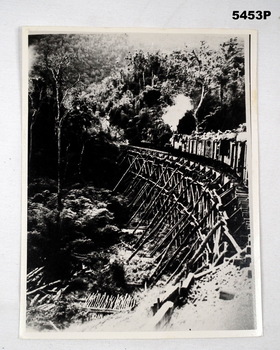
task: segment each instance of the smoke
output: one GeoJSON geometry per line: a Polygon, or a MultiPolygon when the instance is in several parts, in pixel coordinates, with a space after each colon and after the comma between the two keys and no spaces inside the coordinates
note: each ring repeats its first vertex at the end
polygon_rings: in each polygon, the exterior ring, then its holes
{"type": "Polygon", "coordinates": [[[175,97],[174,101],[174,105],[165,108],[164,113],[162,117],[164,122],[170,126],[172,131],[176,131],[180,119],[184,116],[186,112],[193,109],[193,106],[190,98],[182,94],[180,94],[175,97]]]}

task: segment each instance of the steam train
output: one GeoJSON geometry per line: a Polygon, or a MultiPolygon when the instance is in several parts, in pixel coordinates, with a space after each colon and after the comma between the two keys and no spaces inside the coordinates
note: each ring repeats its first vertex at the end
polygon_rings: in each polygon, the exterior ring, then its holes
{"type": "MultiPolygon", "coordinates": [[[[247,140],[247,132],[240,132],[228,131],[226,132],[210,133],[186,135],[184,134],[178,134],[174,133],[169,142],[160,150],[164,150],[173,153],[191,156],[195,159],[210,164],[222,167],[238,177],[246,186],[248,182],[248,172],[247,161],[248,157],[247,140]]],[[[145,142],[141,143],[141,147],[154,148],[153,146],[145,142]]]]}

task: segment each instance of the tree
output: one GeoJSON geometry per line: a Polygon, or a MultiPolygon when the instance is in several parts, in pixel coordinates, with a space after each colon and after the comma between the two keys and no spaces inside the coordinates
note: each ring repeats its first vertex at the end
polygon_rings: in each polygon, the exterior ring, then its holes
{"type": "Polygon", "coordinates": [[[224,131],[228,129],[232,129],[236,128],[242,123],[246,122],[245,99],[244,63],[244,53],[242,45],[238,42],[237,38],[231,38],[231,39],[221,44],[216,56],[216,61],[213,72],[214,74],[214,82],[216,86],[204,101],[204,106],[201,110],[202,122],[203,129],[208,131],[213,130],[220,130],[224,131]]]}
{"type": "Polygon", "coordinates": [[[182,67],[184,71],[185,75],[185,83],[183,86],[187,91],[187,93],[192,99],[195,103],[194,104],[193,118],[195,119],[196,127],[196,131],[198,131],[200,126],[199,113],[203,103],[207,95],[217,88],[216,81],[216,72],[218,56],[216,51],[210,49],[206,42],[202,41],[199,49],[194,49],[190,51],[185,51],[185,56],[184,61],[185,63],[182,67]]]}
{"type": "Polygon", "coordinates": [[[66,44],[67,38],[64,36],[57,35],[59,36],[46,36],[38,40],[36,48],[38,55],[37,61],[38,63],[35,67],[35,71],[39,72],[43,75],[48,76],[48,80],[51,82],[53,90],[52,93],[54,100],[55,110],[55,132],[57,139],[57,206],[59,212],[62,208],[61,193],[61,130],[63,122],[71,109],[68,107],[69,103],[68,98],[80,81],[80,75],[77,74],[74,81],[69,68],[73,62],[72,53],[68,51],[70,49],[66,44]]]}
{"type": "MultiPolygon", "coordinates": [[[[194,107],[192,112],[195,123],[195,131],[204,130],[208,128],[208,122],[214,118],[220,117],[220,122],[217,120],[216,126],[222,128],[225,119],[234,106],[245,106],[244,79],[244,55],[242,46],[239,44],[236,38],[235,38],[221,44],[219,50],[213,50],[203,41],[198,49],[190,49],[186,47],[184,50],[174,52],[169,56],[168,63],[167,77],[170,85],[176,93],[183,93],[192,99],[194,107]]],[[[245,116],[239,108],[239,114],[242,113],[241,123],[245,116]]],[[[232,124],[238,126],[237,120],[232,124]]]]}
{"type": "Polygon", "coordinates": [[[46,97],[45,85],[41,77],[37,77],[35,76],[31,79],[30,77],[29,82],[28,100],[29,106],[29,145],[28,162],[29,168],[31,167],[31,163],[33,151],[33,129],[40,111],[47,96],[46,97]]]}
{"type": "MultiPolygon", "coordinates": [[[[29,44],[33,49],[36,54],[34,64],[29,78],[34,81],[34,77],[38,77],[44,86],[44,92],[36,106],[39,106],[42,101],[43,95],[49,97],[49,103],[54,114],[54,123],[57,147],[57,205],[59,212],[62,206],[61,195],[62,167],[62,129],[66,119],[73,111],[75,107],[74,101],[85,90],[85,86],[92,83],[101,81],[105,76],[110,75],[115,66],[117,59],[120,67],[124,58],[124,50],[118,52],[118,48],[123,45],[125,38],[122,34],[116,37],[108,35],[106,37],[102,34],[95,35],[40,35],[30,36],[29,44]],[[115,42],[115,49],[108,50],[115,42]]],[[[30,145],[30,155],[32,152],[32,128],[34,124],[35,116],[38,112],[38,108],[33,107],[31,112],[30,145]]],[[[37,99],[36,95],[40,94],[37,87],[33,90],[34,84],[30,85],[30,107],[37,99]]]]}

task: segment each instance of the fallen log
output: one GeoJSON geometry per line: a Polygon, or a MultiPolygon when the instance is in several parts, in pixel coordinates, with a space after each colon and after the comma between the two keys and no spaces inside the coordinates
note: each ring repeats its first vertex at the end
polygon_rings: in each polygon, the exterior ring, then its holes
{"type": "Polygon", "coordinates": [[[26,295],[28,295],[26,296],[31,295],[37,292],[38,291],[43,290],[43,289],[55,284],[62,282],[60,281],[62,280],[58,280],[53,282],[52,282],[48,284],[46,284],[40,287],[33,290],[27,292],[26,295]]]}

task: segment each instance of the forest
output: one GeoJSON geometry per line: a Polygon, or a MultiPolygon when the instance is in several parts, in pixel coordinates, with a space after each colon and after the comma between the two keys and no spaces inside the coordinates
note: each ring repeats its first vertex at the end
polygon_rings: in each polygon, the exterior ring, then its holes
{"type": "Polygon", "coordinates": [[[117,162],[121,144],[140,145],[145,142],[158,148],[167,145],[173,133],[187,134],[233,130],[245,123],[245,77],[244,44],[239,38],[231,38],[221,42],[218,48],[213,48],[205,41],[198,42],[196,47],[185,46],[177,50],[160,50],[141,48],[129,41],[127,34],[69,34],[29,35],[28,134],[28,186],[27,319],[28,326],[40,330],[65,328],[75,321],[82,321],[90,317],[76,308],[75,301],[90,292],[99,291],[114,294],[132,293],[131,286],[127,283],[125,263],[117,253],[118,247],[132,243],[133,238],[126,233],[126,225],[129,212],[126,198],[113,189],[121,175],[117,162]],[[178,96],[187,98],[191,106],[183,112],[176,126],[166,123],[166,113],[178,100],[178,96]],[[44,305],[47,299],[49,307],[44,305]]]}

